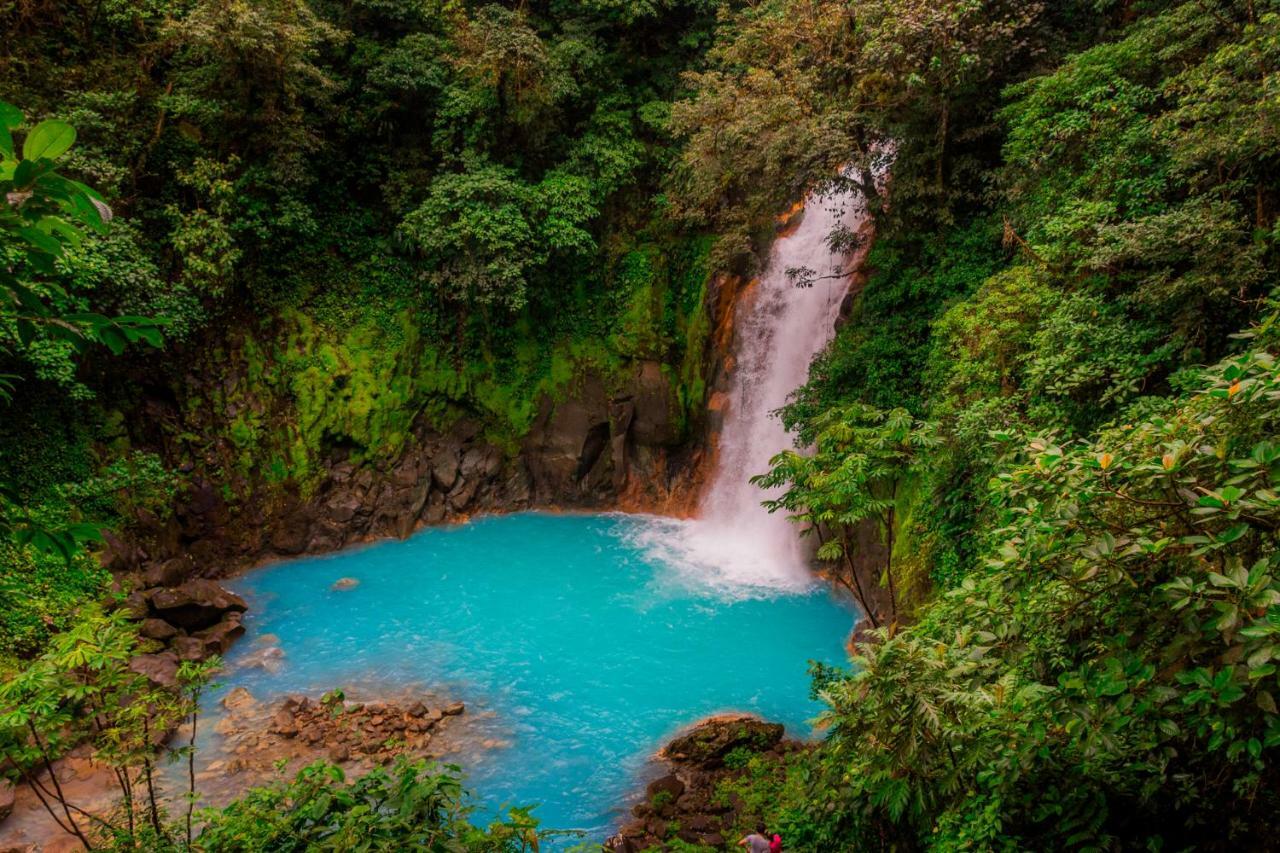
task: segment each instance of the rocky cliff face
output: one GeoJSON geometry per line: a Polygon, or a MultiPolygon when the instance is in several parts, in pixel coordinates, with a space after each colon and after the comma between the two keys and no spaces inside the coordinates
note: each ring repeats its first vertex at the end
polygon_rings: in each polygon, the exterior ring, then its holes
{"type": "MultiPolygon", "coordinates": [[[[517,449],[502,448],[490,440],[479,418],[462,416],[442,431],[425,416],[416,418],[399,454],[384,463],[360,458],[340,442],[330,448],[314,484],[306,492],[287,483],[281,489],[232,477],[233,489],[217,478],[227,465],[191,465],[171,518],[141,517],[127,536],[110,537],[103,561],[115,571],[135,571],[179,559],[190,576],[214,577],[272,558],[334,551],[352,543],[386,536],[405,537],[420,526],[444,523],[478,513],[541,508],[601,508],[621,506],[636,511],[678,511],[696,499],[693,476],[703,456],[697,446],[684,442],[679,403],[667,368],[657,361],[638,361],[621,386],[590,370],[580,374],[558,398],[542,395],[529,431],[517,449]]],[[[153,422],[178,422],[172,433],[188,428],[181,405],[156,398],[147,404],[153,422]]]]}
{"type": "Polygon", "coordinates": [[[714,276],[708,281],[698,319],[679,366],[643,356],[600,368],[589,358],[570,365],[551,386],[522,398],[512,377],[476,378],[436,353],[406,317],[386,328],[325,329],[304,315],[286,314],[250,333],[217,336],[174,353],[162,376],[138,377],[143,396],[125,418],[132,447],[153,450],[182,475],[172,514],[162,518],[143,511],[126,532],[110,538],[102,559],[112,570],[133,572],[180,557],[192,576],[215,577],[276,557],[329,552],[372,538],[408,535],[420,526],[444,523],[479,513],[541,508],[615,508],[680,516],[695,511],[703,474],[711,469],[732,359],[734,310],[752,284],[735,276],[714,276]]]}

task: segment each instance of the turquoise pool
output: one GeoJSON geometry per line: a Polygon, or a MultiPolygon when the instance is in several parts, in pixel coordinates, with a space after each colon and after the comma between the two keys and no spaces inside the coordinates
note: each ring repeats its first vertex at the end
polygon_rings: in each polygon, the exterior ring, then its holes
{"type": "Polygon", "coordinates": [[[839,662],[856,613],[821,585],[742,578],[707,565],[685,564],[668,545],[695,523],[622,515],[559,515],[531,513],[480,519],[464,525],[424,530],[405,541],[387,541],[331,555],[269,565],[230,583],[250,601],[247,636],[233,649],[220,693],[242,685],[261,700],[296,691],[316,695],[335,686],[375,693],[417,687],[463,700],[492,735],[490,747],[463,758],[469,786],[486,807],[533,803],[544,826],[581,829],[598,838],[615,825],[656,749],[677,730],[709,714],[729,710],[750,711],[785,723],[794,735],[805,736],[819,705],[809,696],[808,661],[839,662]],[[254,653],[263,635],[273,634],[285,655],[278,673],[236,666],[237,659],[254,653]],[[331,589],[344,576],[360,582],[350,590],[331,589]]]}

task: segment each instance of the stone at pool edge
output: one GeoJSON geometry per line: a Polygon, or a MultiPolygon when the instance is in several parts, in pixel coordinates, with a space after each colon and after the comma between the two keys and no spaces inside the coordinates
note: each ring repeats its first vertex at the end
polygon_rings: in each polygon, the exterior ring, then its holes
{"type": "Polygon", "coordinates": [[[641,850],[664,849],[671,835],[686,843],[718,848],[725,844],[725,835],[741,817],[741,802],[732,797],[729,804],[717,803],[714,797],[719,781],[741,773],[724,767],[724,757],[739,747],[757,753],[781,753],[802,747],[793,742],[783,740],[783,726],[746,715],[711,717],[673,739],[659,754],[670,764],[673,771],[647,784],[644,799],[632,809],[632,819],[620,827],[602,846],[612,853],[637,853],[641,850]]]}
{"type": "Polygon", "coordinates": [[[678,763],[695,765],[706,770],[723,768],[725,758],[736,749],[744,748],[757,752],[769,751],[783,740],[784,726],[746,715],[730,717],[716,717],[705,721],[686,733],[672,740],[662,751],[663,757],[678,763]]]}
{"type": "Polygon", "coordinates": [[[428,709],[425,703],[417,700],[407,707],[394,702],[373,701],[368,703],[343,702],[336,706],[298,694],[287,695],[265,722],[238,712],[257,704],[245,688],[235,688],[222,702],[229,713],[217,726],[218,733],[235,738],[252,734],[252,746],[244,743],[234,749],[241,754],[247,748],[259,755],[264,751],[284,757],[299,757],[299,751],[314,758],[327,757],[331,762],[368,761],[387,764],[395,755],[406,754],[432,757],[427,751],[432,741],[432,729],[445,718],[465,713],[464,703],[456,702],[442,708],[428,709]],[[393,740],[401,741],[398,746],[391,745],[393,740]],[[238,718],[239,724],[227,723],[238,718]]]}
{"type": "MultiPolygon", "coordinates": [[[[146,678],[154,685],[170,689],[177,688],[177,669],[181,661],[202,661],[213,655],[225,654],[235,640],[245,633],[241,619],[248,606],[241,597],[210,580],[196,579],[171,587],[154,587],[130,592],[123,605],[124,610],[138,622],[139,637],[166,645],[162,651],[137,655],[129,662],[130,669],[146,678]]],[[[165,574],[167,568],[156,576],[165,574]]]]}
{"type": "Polygon", "coordinates": [[[241,597],[212,581],[205,579],[195,579],[174,587],[147,591],[149,606],[153,615],[177,627],[189,630],[198,630],[212,627],[222,620],[228,612],[245,612],[248,606],[241,597]]]}

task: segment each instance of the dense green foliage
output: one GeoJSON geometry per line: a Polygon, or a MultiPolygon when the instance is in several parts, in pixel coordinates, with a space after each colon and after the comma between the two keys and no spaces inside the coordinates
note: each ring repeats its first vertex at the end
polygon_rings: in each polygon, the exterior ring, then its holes
{"type": "Polygon", "coordinates": [[[57,635],[24,671],[0,684],[0,756],[6,776],[25,781],[55,822],[86,849],[168,851],[227,851],[342,850],[390,851],[406,849],[487,853],[535,851],[545,836],[526,810],[515,809],[481,829],[468,820],[472,812],[455,768],[400,761],[392,768],[379,768],[349,782],[338,767],[318,762],[301,770],[295,778],[251,790],[222,809],[195,810],[198,794],[194,761],[202,694],[221,661],[184,662],[177,671],[178,689],[158,688],[128,665],[142,645],[133,622],[87,607],[74,627],[57,635]],[[94,761],[112,771],[120,798],[110,811],[88,809],[57,776],[41,772],[72,749],[88,747],[94,761]],[[183,763],[186,788],[180,801],[165,799],[159,782],[165,762],[183,763]],[[167,740],[163,734],[181,723],[183,731],[167,740]]]}
{"type": "MultiPolygon", "coordinates": [[[[1273,0],[839,0],[518,2],[265,0],[40,0],[1,6],[0,97],[23,108],[0,107],[0,452],[0,655],[38,662],[3,694],[15,767],[41,760],[43,732],[67,736],[86,689],[120,713],[133,703],[120,642],[99,639],[94,679],[65,662],[73,644],[110,629],[72,616],[107,580],[75,542],[144,515],[161,519],[190,471],[217,481],[230,502],[273,492],[310,496],[332,447],[373,465],[397,458],[418,419],[477,418],[494,444],[515,450],[543,395],[557,396],[586,369],[616,384],[642,359],[665,363],[689,424],[702,409],[709,273],[753,271],[773,235],[774,217],[810,188],[855,187],[867,196],[877,232],[851,315],[782,416],[808,449],[781,455],[761,481],[787,487],[773,508],[805,522],[834,578],[860,592],[850,550],[868,524],[885,537],[891,606],[847,670],[815,673],[830,737],[780,770],[758,757],[727,787],[801,850],[1265,847],[1277,801],[1280,476],[1277,276],[1280,272],[1280,4],[1273,0]],[[175,401],[187,428],[158,424],[164,458],[139,443],[138,412],[151,397],[175,401]],[[126,343],[162,343],[162,357],[126,343]]],[[[455,779],[408,766],[349,783],[322,766],[204,818],[224,849],[262,849],[284,834],[339,849],[357,834],[376,846],[415,843],[512,850],[531,841],[524,815],[483,832],[468,827],[455,779]]],[[[137,769],[156,758],[121,721],[120,765],[137,769]]]]}
{"type": "Polygon", "coordinates": [[[322,762],[303,769],[289,782],[257,789],[223,809],[209,812],[209,822],[195,842],[195,849],[213,851],[381,851],[415,850],[432,851],[474,851],[480,853],[520,853],[539,850],[540,833],[527,813],[520,810],[482,830],[468,820],[473,808],[463,804],[464,793],[455,768],[439,769],[401,759],[392,769],[376,769],[348,783],[340,769],[322,762]]]}
{"type": "MultiPolygon", "coordinates": [[[[81,546],[107,528],[127,538],[132,523],[163,524],[191,481],[214,482],[233,511],[250,501],[313,494],[336,447],[358,464],[387,465],[406,451],[415,425],[446,427],[461,415],[479,422],[491,442],[515,452],[544,395],[559,397],[588,369],[615,390],[642,360],[659,361],[672,376],[687,433],[702,408],[709,240],[673,226],[653,199],[672,154],[665,119],[684,70],[699,62],[716,17],[708,0],[504,4],[447,0],[261,0],[79,0],[0,5],[0,361],[0,671],[29,673],[2,702],[8,715],[39,704],[39,737],[54,755],[65,745],[102,734],[68,727],[86,708],[57,672],[66,644],[95,625],[84,606],[107,595],[110,577],[81,546]],[[126,344],[164,345],[162,354],[126,344]]],[[[207,816],[221,849],[276,849],[270,838],[301,832],[275,811],[282,801],[325,817],[307,841],[344,850],[355,834],[386,850],[420,842],[432,849],[522,849],[536,839],[526,818],[488,832],[469,831],[456,779],[412,768],[340,786],[320,769],[283,789],[255,793],[222,816],[207,816]],[[403,813],[367,808],[390,797],[403,804],[403,813]]],[[[131,805],[128,822],[112,824],[123,845],[158,845],[180,839],[154,811],[136,825],[131,805]]],[[[10,777],[39,765],[25,734],[8,734],[10,777]]],[[[122,668],[122,645],[83,682],[138,685],[122,668]]],[[[160,753],[136,752],[116,764],[131,786],[160,753]]],[[[121,708],[139,707],[116,689],[121,708]]]]}
{"type": "Polygon", "coordinates": [[[515,451],[542,396],[560,397],[588,369],[613,389],[626,383],[639,359],[668,364],[685,427],[692,426],[702,406],[708,241],[672,226],[652,200],[673,148],[664,122],[684,69],[699,61],[716,16],[709,2],[485,4],[418,0],[408,3],[187,0],[1,6],[0,98],[17,106],[0,109],[0,214],[5,256],[0,283],[0,528],[6,593],[31,581],[38,596],[0,595],[0,658],[31,653],[101,581],[86,564],[64,574],[55,565],[100,528],[125,528],[138,517],[163,523],[172,506],[130,497],[143,482],[179,491],[190,481],[214,481],[232,507],[312,492],[336,447],[362,465],[394,462],[421,421],[444,428],[462,415],[478,421],[493,444],[515,451]],[[150,400],[173,405],[180,417],[143,415],[150,400]],[[161,344],[163,355],[123,346],[133,341],[161,344]],[[143,473],[126,485],[118,467],[143,473]]]}
{"type": "Polygon", "coordinates": [[[737,15],[713,53],[718,67],[695,79],[697,95],[674,112],[691,141],[678,171],[686,207],[749,236],[708,200],[749,196],[745,208],[776,206],[777,143],[816,154],[801,183],[874,168],[885,150],[895,154],[865,285],[851,318],[784,415],[814,450],[780,455],[766,481],[788,486],[775,506],[816,523],[825,559],[840,560],[854,525],[870,517],[887,540],[901,601],[896,619],[860,646],[851,672],[817,672],[831,736],[781,784],[761,777],[765,813],[803,849],[1213,848],[1262,843],[1277,805],[1277,648],[1277,390],[1274,288],[1278,264],[1274,82],[1280,57],[1280,7],[1271,2],[985,3],[803,3],[776,0],[737,15]],[[767,125],[791,111],[803,115],[784,129],[767,125]]]}

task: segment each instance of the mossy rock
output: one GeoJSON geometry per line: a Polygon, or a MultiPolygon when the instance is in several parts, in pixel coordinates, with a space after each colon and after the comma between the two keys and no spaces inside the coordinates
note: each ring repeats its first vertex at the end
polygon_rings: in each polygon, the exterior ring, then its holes
{"type": "Polygon", "coordinates": [[[725,759],[729,754],[739,750],[762,752],[772,749],[783,739],[784,727],[780,724],[767,722],[758,718],[749,716],[711,718],[671,741],[663,750],[664,757],[676,763],[692,765],[705,769],[717,769],[724,766],[725,759]]]}

